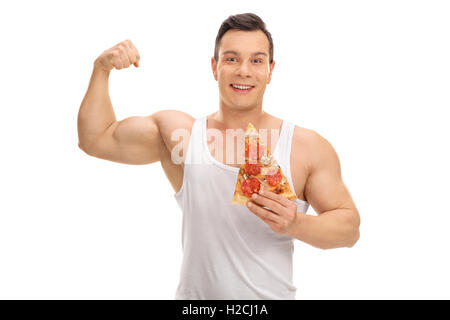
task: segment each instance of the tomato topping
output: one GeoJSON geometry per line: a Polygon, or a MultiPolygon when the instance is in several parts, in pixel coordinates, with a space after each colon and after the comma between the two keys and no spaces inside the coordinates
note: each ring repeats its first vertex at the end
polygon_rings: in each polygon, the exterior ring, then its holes
{"type": "Polygon", "coordinates": [[[259,163],[253,164],[247,163],[245,166],[245,171],[250,175],[258,175],[260,173],[261,169],[261,167],[259,163]]]}
{"type": "Polygon", "coordinates": [[[245,146],[245,156],[251,160],[259,160],[263,154],[264,150],[265,149],[261,147],[259,143],[255,142],[251,143],[249,143],[249,144],[245,146]]]}
{"type": "Polygon", "coordinates": [[[258,179],[254,178],[247,178],[242,184],[241,189],[242,187],[242,192],[248,197],[252,197],[250,196],[254,193],[257,193],[260,189],[260,183],[258,179]]]}
{"type": "Polygon", "coordinates": [[[266,180],[269,185],[274,186],[275,186],[281,182],[282,178],[280,171],[281,170],[277,170],[277,172],[275,174],[269,175],[266,176],[266,180]]]}

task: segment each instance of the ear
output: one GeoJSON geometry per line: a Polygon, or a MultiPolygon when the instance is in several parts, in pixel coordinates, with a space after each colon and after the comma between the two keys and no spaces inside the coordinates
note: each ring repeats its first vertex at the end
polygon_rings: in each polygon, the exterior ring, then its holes
{"type": "Polygon", "coordinates": [[[268,79],[267,84],[269,84],[271,80],[272,74],[272,72],[274,68],[275,64],[275,60],[273,60],[271,65],[270,66],[268,79]]]}
{"type": "Polygon", "coordinates": [[[214,57],[212,57],[211,60],[211,64],[213,75],[215,80],[217,81],[217,64],[214,57]]]}

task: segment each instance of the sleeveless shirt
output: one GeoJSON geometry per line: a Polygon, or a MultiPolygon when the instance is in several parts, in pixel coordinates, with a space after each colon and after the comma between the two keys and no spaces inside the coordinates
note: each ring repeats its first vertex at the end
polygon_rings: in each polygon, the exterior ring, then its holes
{"type": "MultiPolygon", "coordinates": [[[[236,185],[239,168],[224,164],[213,157],[208,147],[206,131],[207,125],[207,116],[194,120],[186,153],[182,186],[174,196],[182,212],[182,240],[183,258],[175,299],[205,299],[224,300],[295,299],[296,287],[292,284],[293,264],[294,238],[273,232],[268,225],[254,214],[244,205],[235,205],[231,203],[236,185]]],[[[285,174],[292,189],[294,189],[293,181],[291,176],[290,159],[292,140],[295,125],[283,119],[278,141],[272,154],[285,174]]],[[[310,203],[299,199],[295,199],[298,211],[306,213],[310,203]]]]}

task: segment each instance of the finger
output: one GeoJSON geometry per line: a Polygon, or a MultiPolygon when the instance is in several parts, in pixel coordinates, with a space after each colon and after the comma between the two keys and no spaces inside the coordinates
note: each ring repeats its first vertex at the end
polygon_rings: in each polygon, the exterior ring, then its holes
{"type": "Polygon", "coordinates": [[[127,40],[124,42],[128,49],[127,51],[130,62],[131,63],[135,65],[137,68],[138,64],[138,53],[136,48],[130,40],[127,40]]]}
{"type": "Polygon", "coordinates": [[[130,65],[133,64],[135,64],[136,60],[136,56],[134,51],[129,45],[126,50],[126,54],[130,65]]]}
{"type": "Polygon", "coordinates": [[[124,68],[124,63],[122,61],[120,56],[115,59],[115,63],[116,69],[119,69],[117,70],[124,68]]]}
{"type": "Polygon", "coordinates": [[[140,59],[140,55],[137,49],[135,47],[136,52],[137,62],[136,61],[137,67],[139,67],[140,59]]]}
{"type": "Polygon", "coordinates": [[[285,207],[290,207],[292,201],[280,195],[270,191],[271,190],[262,190],[262,188],[259,192],[259,195],[263,196],[277,202],[285,207]]]}
{"type": "Polygon", "coordinates": [[[128,48],[126,44],[123,42],[119,44],[116,49],[118,51],[120,60],[121,60],[122,68],[125,68],[129,66],[129,64],[127,52],[128,48]]]}
{"type": "Polygon", "coordinates": [[[129,47],[132,51],[134,58],[134,64],[137,68],[139,65],[140,57],[139,53],[137,49],[131,41],[129,41],[128,44],[129,47]]]}
{"type": "Polygon", "coordinates": [[[117,63],[119,59],[119,55],[120,56],[118,51],[114,51],[110,53],[109,58],[109,62],[112,67],[116,67],[117,70],[117,63]]]}
{"type": "Polygon", "coordinates": [[[254,193],[252,196],[252,200],[261,206],[265,206],[276,214],[282,215],[286,207],[283,206],[279,203],[269,198],[254,193]]]}
{"type": "Polygon", "coordinates": [[[111,50],[111,52],[109,55],[109,59],[108,57],[109,62],[113,68],[119,69],[120,67],[121,62],[120,59],[120,51],[117,49],[111,50]]]}
{"type": "Polygon", "coordinates": [[[139,67],[139,57],[137,52],[133,50],[133,54],[134,58],[133,63],[135,67],[139,67]]]}
{"type": "Polygon", "coordinates": [[[121,51],[121,57],[120,55],[121,60],[124,65],[125,68],[129,67],[131,63],[128,56],[128,49],[123,49],[125,50],[121,51]]]}
{"type": "Polygon", "coordinates": [[[268,220],[272,222],[277,224],[281,224],[282,222],[282,218],[278,215],[268,210],[261,207],[257,204],[251,201],[248,201],[247,204],[248,209],[255,214],[263,220],[268,220]]]}

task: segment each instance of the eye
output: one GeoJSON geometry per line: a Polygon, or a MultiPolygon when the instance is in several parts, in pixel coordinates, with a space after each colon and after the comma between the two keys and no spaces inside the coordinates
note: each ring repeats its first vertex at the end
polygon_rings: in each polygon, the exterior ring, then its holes
{"type": "Polygon", "coordinates": [[[235,58],[227,58],[226,61],[229,61],[231,59],[237,59],[235,58]]]}
{"type": "Polygon", "coordinates": [[[255,59],[252,61],[259,61],[257,62],[262,63],[262,60],[260,59],[255,59]]]}

